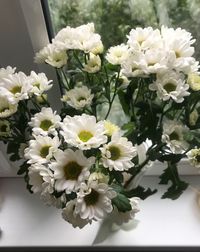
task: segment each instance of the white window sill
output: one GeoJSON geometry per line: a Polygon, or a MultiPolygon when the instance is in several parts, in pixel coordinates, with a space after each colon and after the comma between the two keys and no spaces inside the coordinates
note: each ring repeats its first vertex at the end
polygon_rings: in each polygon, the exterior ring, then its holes
{"type": "MultiPolygon", "coordinates": [[[[25,184],[22,178],[0,178],[0,195],[3,199],[0,211],[0,226],[2,230],[2,234],[0,238],[0,246],[78,246],[83,245],[88,246],[92,245],[99,228],[99,223],[96,223],[81,230],[72,228],[70,224],[66,223],[61,216],[61,211],[53,207],[48,207],[43,204],[36,195],[31,195],[25,188],[25,184]]],[[[112,246],[200,246],[200,241],[199,237],[200,231],[200,208],[198,208],[196,201],[196,193],[189,188],[185,192],[178,200],[173,201],[168,199],[163,200],[159,198],[167,187],[158,185],[158,178],[151,176],[143,177],[142,184],[147,187],[159,187],[159,192],[140,203],[140,211],[136,216],[138,223],[135,229],[128,231],[121,230],[108,234],[107,239],[95,245],[112,246]]],[[[192,186],[198,187],[200,177],[196,176],[185,176],[184,179],[191,183],[192,186]]]]}

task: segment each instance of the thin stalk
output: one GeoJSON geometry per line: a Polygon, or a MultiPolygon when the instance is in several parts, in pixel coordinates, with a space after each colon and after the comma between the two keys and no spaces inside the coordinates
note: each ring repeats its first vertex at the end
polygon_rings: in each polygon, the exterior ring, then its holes
{"type": "Polygon", "coordinates": [[[137,173],[133,175],[129,178],[125,184],[124,188],[127,188],[130,183],[131,183],[134,178],[141,170],[150,160],[150,157],[147,157],[147,158],[144,162],[134,168],[137,169],[137,173]]]}
{"type": "Polygon", "coordinates": [[[117,94],[117,90],[119,77],[119,70],[117,76],[115,83],[115,86],[114,93],[111,100],[109,102],[109,106],[106,116],[105,117],[105,121],[109,115],[110,112],[112,107],[113,102],[117,94]]]}

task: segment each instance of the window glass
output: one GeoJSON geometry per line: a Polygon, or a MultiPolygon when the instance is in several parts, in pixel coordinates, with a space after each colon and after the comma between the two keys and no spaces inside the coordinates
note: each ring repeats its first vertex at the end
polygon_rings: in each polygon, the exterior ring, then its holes
{"type": "MultiPolygon", "coordinates": [[[[132,29],[138,27],[146,27],[151,26],[154,28],[158,28],[163,25],[174,28],[179,27],[183,28],[191,32],[196,41],[195,46],[196,47],[195,54],[196,60],[200,59],[200,50],[196,49],[200,47],[200,34],[199,30],[200,26],[200,0],[48,0],[50,15],[52,20],[53,28],[55,34],[64,27],[69,26],[74,27],[91,22],[94,23],[96,32],[101,35],[105,50],[112,46],[114,46],[127,41],[126,36],[130,31],[132,29]]],[[[122,109],[117,97],[116,97],[110,114],[108,119],[114,122],[120,126],[124,124],[128,120],[122,109]]],[[[106,110],[106,104],[102,104],[98,110],[100,113],[106,110]]]]}
{"type": "MultiPolygon", "coordinates": [[[[197,39],[195,46],[198,49],[200,45],[200,31],[199,33],[200,25],[200,0],[58,0],[48,0],[53,24],[54,31],[56,34],[59,30],[67,25],[76,27],[75,26],[90,22],[94,22],[96,31],[101,35],[105,48],[125,42],[125,37],[131,29],[139,26],[144,27],[148,26],[159,27],[164,24],[169,27],[180,27],[192,32],[193,37],[197,39]]],[[[196,57],[200,60],[200,50],[196,50],[196,57]]]]}

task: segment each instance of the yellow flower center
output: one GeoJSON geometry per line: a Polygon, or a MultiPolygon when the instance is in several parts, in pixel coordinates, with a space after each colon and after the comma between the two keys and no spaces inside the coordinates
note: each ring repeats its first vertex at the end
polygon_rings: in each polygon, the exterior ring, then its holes
{"type": "Polygon", "coordinates": [[[86,142],[92,138],[93,136],[93,134],[91,132],[83,130],[84,131],[79,132],[78,136],[79,138],[82,142],[86,142]]]}
{"type": "Polygon", "coordinates": [[[74,161],[70,161],[72,162],[67,163],[63,168],[65,176],[65,179],[68,180],[77,180],[81,172],[83,167],[78,164],[78,163],[74,161]]]}
{"type": "Polygon", "coordinates": [[[22,87],[20,86],[15,86],[9,91],[14,94],[14,95],[21,92],[22,87]]]}
{"type": "Polygon", "coordinates": [[[85,97],[79,97],[77,100],[80,102],[81,101],[86,100],[85,97]]]}
{"type": "Polygon", "coordinates": [[[179,136],[177,132],[173,131],[169,136],[170,140],[177,140],[178,141],[179,140],[179,136]]]}
{"type": "Polygon", "coordinates": [[[114,161],[120,158],[121,152],[119,148],[115,146],[110,146],[109,149],[109,151],[111,155],[110,159],[114,161]]]}
{"type": "Polygon", "coordinates": [[[7,132],[8,130],[8,126],[6,125],[1,125],[0,127],[0,131],[3,132],[7,132]]]}
{"type": "Polygon", "coordinates": [[[0,113],[2,113],[9,109],[9,107],[1,107],[0,109],[0,113]]]}
{"type": "Polygon", "coordinates": [[[180,52],[176,51],[175,52],[176,58],[180,58],[181,56],[180,52]]]}
{"type": "Polygon", "coordinates": [[[39,90],[40,86],[40,83],[38,82],[36,82],[32,84],[34,86],[38,88],[39,90]]]}
{"type": "Polygon", "coordinates": [[[100,196],[98,192],[93,189],[92,189],[90,194],[86,195],[84,198],[84,200],[87,206],[94,205],[98,202],[99,196],[100,196]]]}
{"type": "Polygon", "coordinates": [[[198,154],[195,158],[198,163],[200,162],[200,154],[198,154]]]}
{"type": "Polygon", "coordinates": [[[148,66],[153,66],[157,63],[155,62],[150,62],[149,61],[148,66]]]}
{"type": "Polygon", "coordinates": [[[41,120],[40,127],[40,128],[44,130],[44,131],[48,131],[49,128],[53,125],[51,121],[47,119],[42,121],[41,120]]]}
{"type": "Polygon", "coordinates": [[[168,84],[165,84],[163,88],[168,92],[166,93],[169,93],[176,90],[176,85],[175,85],[171,83],[166,83],[168,84]]]}
{"type": "Polygon", "coordinates": [[[46,158],[49,153],[49,148],[52,146],[47,145],[45,146],[43,146],[40,150],[40,155],[42,158],[46,158]]]}

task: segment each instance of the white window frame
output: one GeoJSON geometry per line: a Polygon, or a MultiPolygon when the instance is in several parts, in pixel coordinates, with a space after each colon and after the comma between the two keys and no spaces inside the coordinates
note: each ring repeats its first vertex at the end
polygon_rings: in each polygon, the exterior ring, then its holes
{"type": "MultiPolygon", "coordinates": [[[[18,6],[20,13],[22,21],[26,27],[27,34],[20,34],[16,39],[20,41],[25,35],[29,37],[30,45],[32,52],[24,52],[22,47],[18,49],[22,51],[22,55],[25,53],[32,53],[33,55],[47,44],[49,43],[49,39],[44,15],[41,2],[40,0],[12,0],[14,1],[1,0],[0,4],[11,2],[18,6]]],[[[55,110],[60,111],[60,104],[59,99],[60,93],[59,86],[55,70],[47,65],[37,65],[32,62],[28,67],[30,71],[37,68],[38,72],[42,72],[46,73],[47,77],[53,80],[54,84],[53,88],[49,93],[49,100],[55,110]]],[[[11,163],[8,159],[5,146],[0,142],[0,177],[9,177],[18,176],[16,175],[18,168],[18,162],[11,163]]],[[[185,175],[194,175],[198,174],[197,169],[193,168],[189,165],[187,161],[182,161],[179,165],[180,174],[185,175]]],[[[146,175],[158,175],[162,172],[165,167],[162,163],[155,162],[153,166],[147,170],[146,175]]],[[[5,51],[9,52],[9,48],[14,42],[12,41],[5,46],[5,51]]],[[[27,62],[23,62],[23,58],[22,56],[19,62],[27,66],[27,62]]],[[[9,19],[16,18],[9,15],[9,18],[4,22],[8,22],[9,19]]],[[[2,8],[0,8],[0,14],[6,11],[2,8]]],[[[46,2],[42,0],[44,4],[46,2]]],[[[6,26],[6,23],[2,24],[6,26]]],[[[17,23],[15,27],[17,29],[17,23]]],[[[12,65],[12,62],[9,63],[12,65]]],[[[1,46],[1,40],[0,43],[1,46]]]]}

